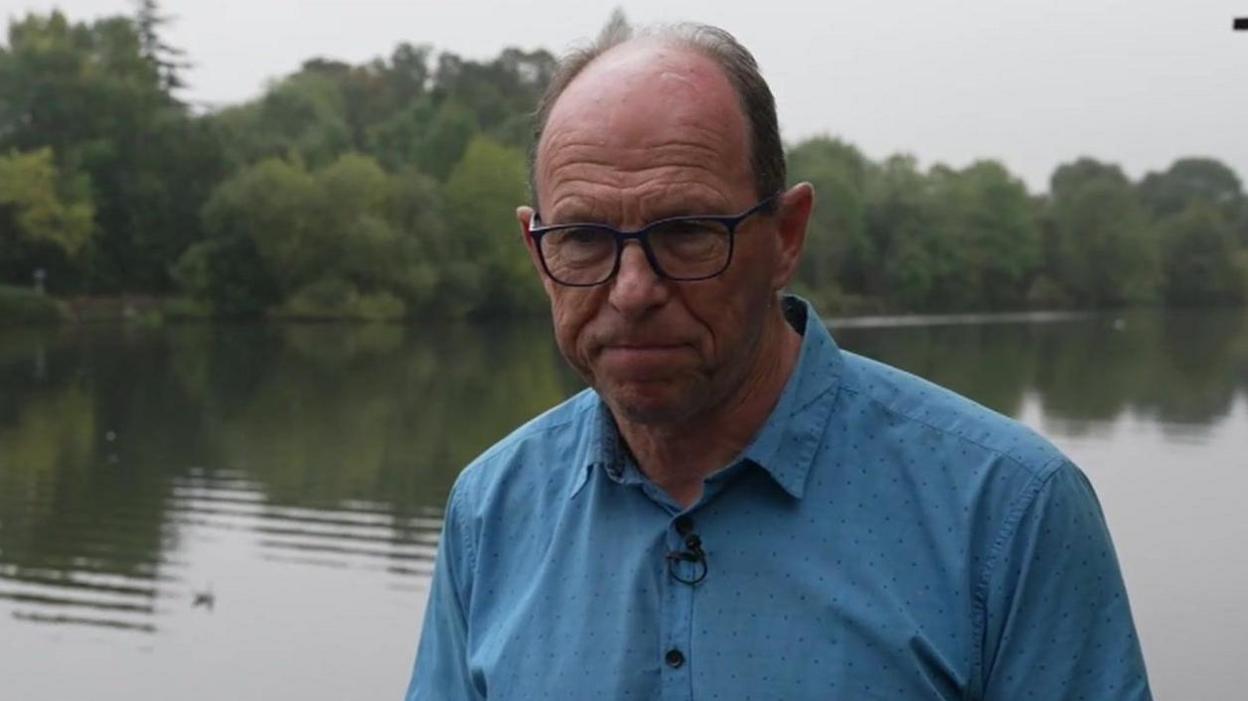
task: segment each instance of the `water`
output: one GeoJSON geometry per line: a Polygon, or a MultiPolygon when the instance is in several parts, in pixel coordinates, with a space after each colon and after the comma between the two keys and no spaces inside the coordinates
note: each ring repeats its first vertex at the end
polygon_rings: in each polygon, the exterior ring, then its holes
{"type": "MultiPolygon", "coordinates": [[[[445,497],[461,465],[510,429],[580,388],[556,354],[545,324],[519,322],[502,327],[438,326],[243,325],[0,330],[0,698],[37,701],[64,699],[399,699],[409,674],[445,497]]],[[[924,375],[1037,427],[1073,456],[1092,476],[1114,532],[1158,698],[1232,698],[1248,683],[1238,656],[1248,645],[1248,523],[1239,506],[1248,480],[1248,314],[1203,312],[1019,319],[943,318],[927,324],[834,323],[840,344],[924,375]]]]}

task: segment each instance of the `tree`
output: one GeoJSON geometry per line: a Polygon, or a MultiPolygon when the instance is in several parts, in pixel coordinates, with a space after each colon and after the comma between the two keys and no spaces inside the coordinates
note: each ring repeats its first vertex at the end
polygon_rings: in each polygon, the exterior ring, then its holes
{"type": "Polygon", "coordinates": [[[53,160],[51,148],[44,148],[36,151],[0,157],[0,233],[6,246],[19,243],[49,246],[68,258],[74,258],[84,249],[93,231],[93,208],[81,185],[66,196],[61,193],[65,189],[53,160]]]}
{"type": "Polygon", "coordinates": [[[213,120],[224,144],[227,161],[234,170],[274,157],[299,161],[313,168],[325,165],[352,149],[352,133],[346,117],[344,98],[337,81],[322,70],[304,70],[273,85],[259,101],[228,109],[215,116],[213,120]]]}
{"type": "Polygon", "coordinates": [[[1186,306],[1239,304],[1248,299],[1248,252],[1239,246],[1235,232],[1223,211],[1212,202],[1196,200],[1182,211],[1159,221],[1164,265],[1163,295],[1167,303],[1186,306]]]}
{"type": "Polygon", "coordinates": [[[788,155],[789,167],[793,181],[810,181],[818,194],[817,201],[808,230],[804,254],[796,279],[807,295],[822,289],[841,287],[858,294],[865,290],[875,258],[866,232],[865,189],[867,161],[856,148],[840,140],[827,137],[816,137],[802,142],[790,150],[788,155]]]}
{"type": "Polygon", "coordinates": [[[1130,181],[1117,166],[1083,158],[1073,162],[1059,166],[1051,178],[1047,215],[1051,227],[1047,267],[1050,278],[1062,286],[1080,306],[1098,307],[1146,302],[1153,299],[1159,282],[1159,246],[1144,210],[1130,181]]]}
{"type": "Polygon", "coordinates": [[[1164,173],[1150,173],[1144,177],[1139,186],[1141,198],[1155,219],[1178,214],[1195,202],[1204,202],[1222,210],[1229,219],[1236,219],[1245,206],[1241,183],[1234,171],[1219,161],[1209,158],[1186,158],[1177,160],[1164,173]]]}
{"type": "Polygon", "coordinates": [[[162,14],[156,0],[133,0],[136,7],[134,22],[138,32],[143,57],[151,62],[160,78],[160,84],[163,92],[171,96],[173,91],[187,86],[181,75],[181,71],[190,67],[185,51],[167,44],[161,36],[162,30],[171,22],[171,18],[162,14]]]}
{"type": "Polygon", "coordinates": [[[416,143],[415,164],[424,171],[441,180],[445,180],[455,166],[464,156],[469,144],[480,129],[477,120],[477,116],[468,108],[454,99],[445,100],[434,114],[423,137],[416,143]]]}
{"type": "Polygon", "coordinates": [[[1023,184],[996,161],[980,161],[960,171],[943,166],[933,167],[919,187],[924,194],[918,202],[919,224],[909,226],[891,237],[891,250],[887,253],[892,279],[898,283],[897,293],[905,308],[930,310],[1011,308],[1022,305],[1028,285],[1040,262],[1040,235],[1028,194],[1023,184]]]}
{"type": "Polygon", "coordinates": [[[64,172],[80,172],[91,182],[97,231],[84,255],[85,286],[104,291],[132,290],[163,291],[171,286],[168,265],[200,236],[195,215],[219,170],[212,138],[162,86],[158,65],[143,55],[143,41],[132,19],[117,17],[101,19],[92,24],[72,23],[55,11],[47,16],[30,15],[9,25],[8,45],[0,54],[0,150],[51,148],[57,167],[64,172]]]}
{"type": "Polygon", "coordinates": [[[398,176],[386,173],[372,157],[349,152],[323,168],[309,171],[300,163],[271,158],[243,170],[220,185],[203,210],[203,221],[211,239],[189,250],[178,264],[179,278],[192,295],[239,314],[275,309],[301,316],[399,317],[409,308],[427,310],[439,269],[431,262],[434,243],[429,237],[441,234],[441,205],[434,182],[412,171],[398,176]],[[247,270],[259,286],[248,286],[246,279],[238,279],[230,268],[247,270]]]}
{"type": "Polygon", "coordinates": [[[932,233],[930,223],[932,206],[927,182],[914,157],[895,155],[870,169],[866,197],[866,230],[877,260],[866,278],[865,293],[888,299],[895,307],[902,309],[922,309],[927,302],[932,285],[932,270],[927,259],[932,233]]]}
{"type": "Polygon", "coordinates": [[[438,249],[446,274],[440,296],[454,304],[466,304],[469,311],[479,314],[499,313],[508,310],[540,308],[544,300],[538,280],[518,235],[518,225],[513,217],[514,208],[527,200],[525,155],[517,149],[502,146],[486,137],[477,137],[469,145],[463,158],[450,173],[446,186],[449,232],[438,249]]]}
{"type": "Polygon", "coordinates": [[[328,237],[316,219],[320,195],[315,181],[302,167],[274,158],[242,170],[217,187],[203,208],[203,226],[211,239],[226,241],[241,238],[251,241],[264,269],[272,276],[280,293],[288,294],[317,278],[324,266],[333,262],[340,252],[319,244],[328,237]]]}

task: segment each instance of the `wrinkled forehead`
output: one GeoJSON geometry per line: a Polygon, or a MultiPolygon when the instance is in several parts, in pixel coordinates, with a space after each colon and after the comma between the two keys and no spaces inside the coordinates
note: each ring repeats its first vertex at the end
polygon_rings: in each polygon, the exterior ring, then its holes
{"type": "Polygon", "coordinates": [[[725,179],[750,181],[748,132],[740,100],[724,72],[713,60],[689,48],[656,42],[638,41],[616,47],[596,59],[572,81],[552,109],[537,150],[536,183],[540,199],[586,168],[616,173],[621,177],[681,165],[718,171],[725,179]]]}

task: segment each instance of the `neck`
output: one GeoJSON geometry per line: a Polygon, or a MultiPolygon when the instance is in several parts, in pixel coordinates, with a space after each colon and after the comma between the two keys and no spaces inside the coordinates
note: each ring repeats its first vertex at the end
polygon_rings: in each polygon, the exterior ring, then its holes
{"type": "Polygon", "coordinates": [[[723,401],[718,401],[706,412],[674,425],[639,424],[616,415],[620,432],[644,473],[681,505],[689,507],[701,497],[704,479],[741,453],[765,423],[779,399],[800,355],[802,338],[784,319],[780,306],[776,305],[760,340],[751,369],[739,386],[723,401]]]}

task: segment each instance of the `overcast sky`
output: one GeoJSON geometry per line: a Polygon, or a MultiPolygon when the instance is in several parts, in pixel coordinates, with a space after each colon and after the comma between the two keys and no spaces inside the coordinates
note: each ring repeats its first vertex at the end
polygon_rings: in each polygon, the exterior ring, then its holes
{"type": "MultiPolygon", "coordinates": [[[[617,4],[634,23],[688,19],[716,24],[730,30],[754,52],[775,92],[784,136],[790,142],[819,133],[844,137],[876,159],[901,150],[917,155],[925,165],[939,160],[959,167],[979,158],[1000,158],[1035,190],[1045,189],[1054,165],[1084,154],[1119,163],[1134,177],[1166,167],[1178,155],[1208,155],[1221,158],[1248,180],[1248,32],[1231,32],[1232,17],[1248,15],[1248,0],[980,0],[976,1],[782,0],[633,0],[599,3],[583,0],[430,2],[418,0],[166,0],[161,5],[177,20],[166,32],[171,43],[185,49],[195,64],[185,98],[220,105],[257,96],[267,81],[295,70],[305,59],[318,55],[356,62],[387,54],[398,41],[425,43],[472,58],[490,58],[507,45],[561,51],[596,32],[617,4]]],[[[59,8],[76,20],[132,11],[129,0],[0,0],[0,17],[59,8]]]]}

